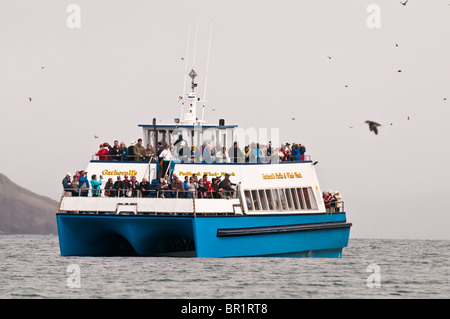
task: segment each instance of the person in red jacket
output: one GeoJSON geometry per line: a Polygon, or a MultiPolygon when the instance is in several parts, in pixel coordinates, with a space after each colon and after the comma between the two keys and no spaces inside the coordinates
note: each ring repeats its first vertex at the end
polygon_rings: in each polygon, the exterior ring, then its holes
{"type": "Polygon", "coordinates": [[[100,149],[96,154],[98,157],[99,155],[99,160],[109,160],[109,151],[107,147],[106,148],[104,144],[100,144],[100,149]]]}

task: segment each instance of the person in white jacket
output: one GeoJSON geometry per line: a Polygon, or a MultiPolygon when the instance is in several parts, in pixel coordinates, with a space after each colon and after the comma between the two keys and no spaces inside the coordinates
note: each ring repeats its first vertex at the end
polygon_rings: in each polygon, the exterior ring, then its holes
{"type": "Polygon", "coordinates": [[[342,207],[342,197],[339,192],[340,191],[335,191],[335,192],[334,196],[336,201],[335,202],[335,212],[339,212],[341,207],[342,207]]]}
{"type": "Polygon", "coordinates": [[[226,147],[224,147],[223,146],[222,151],[217,152],[215,157],[216,161],[216,163],[228,163],[230,162],[230,158],[228,152],[226,151],[226,147]]]}
{"type": "Polygon", "coordinates": [[[159,156],[159,160],[163,159],[162,160],[162,162],[160,166],[159,177],[161,177],[165,175],[168,171],[168,167],[173,157],[168,144],[166,144],[165,147],[165,149],[161,152],[159,156]]]}

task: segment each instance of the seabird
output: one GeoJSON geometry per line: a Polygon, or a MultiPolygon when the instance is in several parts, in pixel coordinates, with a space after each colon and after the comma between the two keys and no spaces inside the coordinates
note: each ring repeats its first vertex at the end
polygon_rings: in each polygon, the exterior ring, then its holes
{"type": "Polygon", "coordinates": [[[292,118],[292,120],[295,120],[295,118],[292,118]]]}
{"type": "Polygon", "coordinates": [[[32,99],[32,98],[30,97],[28,98],[31,103],[32,99]]]}
{"type": "Polygon", "coordinates": [[[333,57],[330,56],[326,56],[330,59],[333,57]]]}
{"type": "Polygon", "coordinates": [[[400,3],[405,6],[406,6],[406,5],[409,0],[404,1],[406,2],[401,2],[400,0],[400,3]]]}
{"type": "Polygon", "coordinates": [[[400,72],[398,73],[402,72],[400,68],[397,72],[400,72]]]}
{"type": "Polygon", "coordinates": [[[376,135],[378,134],[378,130],[377,127],[382,125],[375,122],[367,120],[368,121],[365,121],[369,126],[370,131],[373,131],[376,135]]]}

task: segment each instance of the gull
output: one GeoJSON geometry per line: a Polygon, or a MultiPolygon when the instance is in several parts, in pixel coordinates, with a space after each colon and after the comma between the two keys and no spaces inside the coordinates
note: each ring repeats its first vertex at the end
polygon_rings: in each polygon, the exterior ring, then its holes
{"type": "Polygon", "coordinates": [[[95,134],[94,138],[98,138],[97,134],[96,136],[95,134]]]}
{"type": "Polygon", "coordinates": [[[295,120],[295,118],[292,118],[292,120],[295,120]]]}
{"type": "Polygon", "coordinates": [[[333,58],[331,56],[327,56],[329,60],[330,59],[333,58]]]}
{"type": "Polygon", "coordinates": [[[381,126],[381,125],[375,122],[367,120],[368,121],[365,121],[369,126],[370,131],[373,131],[377,136],[378,132],[378,128],[376,127],[381,126]]]}
{"type": "Polygon", "coordinates": [[[32,98],[30,97],[28,98],[31,103],[32,99],[32,98]]]}
{"type": "Polygon", "coordinates": [[[400,68],[397,72],[401,73],[402,72],[400,68]]]}
{"type": "Polygon", "coordinates": [[[409,0],[404,1],[406,2],[401,2],[400,0],[400,3],[405,6],[406,6],[406,5],[409,0]]]}

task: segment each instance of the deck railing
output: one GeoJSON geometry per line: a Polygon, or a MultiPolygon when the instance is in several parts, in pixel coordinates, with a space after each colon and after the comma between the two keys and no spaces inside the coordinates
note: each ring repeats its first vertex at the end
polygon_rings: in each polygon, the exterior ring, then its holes
{"type": "Polygon", "coordinates": [[[216,192],[214,191],[205,191],[173,190],[152,190],[142,191],[138,189],[124,189],[120,190],[112,189],[109,190],[105,189],[91,189],[67,188],[62,192],[62,197],[94,197],[116,198],[114,197],[123,198],[168,198],[166,199],[175,198],[199,198],[222,199],[228,199],[237,198],[237,191],[235,190],[226,191],[226,190],[216,192]]]}
{"type": "MultiPolygon", "coordinates": [[[[147,156],[142,157],[133,155],[129,155],[124,159],[120,157],[115,157],[111,155],[92,155],[92,160],[106,161],[129,162],[159,162],[157,156],[145,157],[147,156]]],[[[179,156],[173,154],[173,160],[182,163],[231,163],[229,164],[235,163],[232,157],[228,162],[224,162],[222,158],[210,158],[206,159],[204,156],[192,157],[194,158],[179,156]]],[[[292,159],[294,158],[283,161],[278,157],[270,156],[272,157],[263,156],[259,158],[251,158],[247,161],[243,158],[238,158],[236,163],[272,163],[295,162],[303,162],[292,159]]],[[[304,155],[304,161],[311,161],[311,155],[304,155]]]]}

